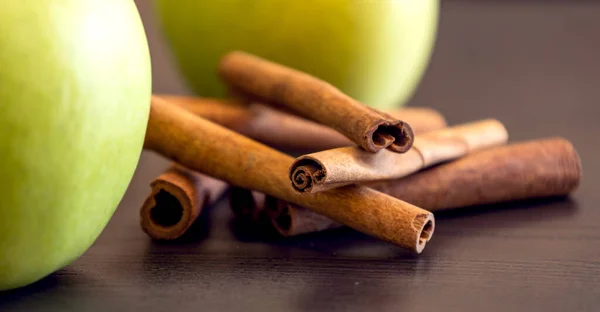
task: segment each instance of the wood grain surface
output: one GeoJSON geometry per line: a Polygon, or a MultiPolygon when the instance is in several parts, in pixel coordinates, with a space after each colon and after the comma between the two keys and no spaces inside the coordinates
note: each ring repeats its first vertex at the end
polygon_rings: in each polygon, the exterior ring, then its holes
{"type": "MultiPolygon", "coordinates": [[[[224,199],[202,217],[195,230],[196,239],[178,243],[154,243],[140,230],[138,210],[149,190],[148,183],[170,165],[167,160],[146,152],[142,155],[136,175],[111,222],[93,247],[78,261],[38,283],[15,291],[0,293],[0,311],[392,311],[600,311],[600,138],[600,2],[577,1],[444,1],[437,44],[431,66],[410,105],[433,107],[441,111],[451,124],[492,117],[502,121],[508,129],[512,141],[559,135],[571,140],[581,155],[584,175],[581,187],[571,198],[520,202],[436,214],[436,233],[424,253],[419,256],[345,228],[301,237],[264,240],[260,233],[249,233],[233,221],[224,199]]],[[[154,66],[154,88],[156,92],[189,93],[173,66],[155,26],[149,0],[139,0],[139,4],[151,42],[154,66]]]]}

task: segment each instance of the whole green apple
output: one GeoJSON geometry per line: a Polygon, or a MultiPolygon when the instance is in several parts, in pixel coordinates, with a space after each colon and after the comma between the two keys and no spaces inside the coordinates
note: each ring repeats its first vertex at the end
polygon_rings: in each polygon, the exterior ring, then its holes
{"type": "Polygon", "coordinates": [[[32,283],[71,263],[85,252],[97,238],[113,214],[132,177],[143,146],[149,111],[151,91],[151,67],[147,41],[136,6],[132,0],[0,0],[0,120],[0,290],[12,289],[32,283]]]}
{"type": "Polygon", "coordinates": [[[242,50],[309,73],[329,82],[351,96],[368,105],[382,109],[401,106],[412,96],[428,64],[436,35],[440,0],[220,0],[157,0],[156,9],[165,37],[186,80],[193,91],[203,96],[220,97],[226,96],[226,89],[216,75],[219,58],[231,50],[242,50]]]}

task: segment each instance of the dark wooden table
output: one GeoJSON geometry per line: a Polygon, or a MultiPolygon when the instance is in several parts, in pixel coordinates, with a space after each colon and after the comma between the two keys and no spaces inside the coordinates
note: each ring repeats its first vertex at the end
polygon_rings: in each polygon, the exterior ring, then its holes
{"type": "MultiPolygon", "coordinates": [[[[474,208],[438,214],[436,234],[422,255],[416,256],[348,229],[284,240],[263,241],[243,231],[231,221],[231,214],[223,201],[200,220],[205,229],[196,241],[176,244],[156,244],[139,229],[138,210],[149,189],[147,184],[165,168],[168,162],[151,153],[144,153],[129,189],[112,220],[95,245],[79,260],[35,285],[0,295],[0,311],[315,311],[600,311],[600,164],[600,122],[600,3],[569,1],[444,1],[439,37],[432,63],[411,105],[433,106],[443,112],[452,124],[492,116],[504,122],[514,141],[559,135],[572,141],[580,153],[584,169],[583,184],[569,200],[541,200],[474,208]]],[[[160,45],[146,1],[139,1],[152,43],[156,92],[187,92],[167,59],[166,49],[160,45]]]]}

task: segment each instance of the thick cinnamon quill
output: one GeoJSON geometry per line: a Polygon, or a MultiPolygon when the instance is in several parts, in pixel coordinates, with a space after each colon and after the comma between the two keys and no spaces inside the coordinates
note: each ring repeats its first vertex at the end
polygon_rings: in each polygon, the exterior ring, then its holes
{"type": "Polygon", "coordinates": [[[386,148],[391,151],[401,153],[408,151],[412,145],[414,136],[410,125],[405,122],[378,111],[351,98],[330,84],[310,75],[264,59],[239,51],[234,51],[224,56],[220,62],[219,71],[221,77],[235,93],[270,104],[283,106],[298,115],[312,120],[337,130],[366,151],[375,152],[386,148]]]}
{"type": "Polygon", "coordinates": [[[508,138],[508,134],[504,126],[497,120],[487,119],[430,132],[416,136],[413,146],[408,152],[401,154],[383,150],[377,153],[369,153],[355,146],[351,146],[318,152],[298,157],[290,167],[289,176],[295,190],[301,193],[314,193],[346,185],[371,181],[386,180],[401,178],[427,167],[464,156],[469,153],[494,146],[506,144],[508,138]]]}
{"type": "Polygon", "coordinates": [[[216,124],[197,116],[175,105],[171,105],[153,96],[145,143],[145,148],[156,152],[193,170],[204,173],[238,187],[255,190],[305,207],[364,233],[408,249],[416,253],[421,253],[432,236],[434,229],[434,218],[432,213],[369,188],[358,186],[349,186],[326,191],[313,195],[299,195],[292,188],[287,177],[287,170],[292,163],[293,158],[216,124]]]}

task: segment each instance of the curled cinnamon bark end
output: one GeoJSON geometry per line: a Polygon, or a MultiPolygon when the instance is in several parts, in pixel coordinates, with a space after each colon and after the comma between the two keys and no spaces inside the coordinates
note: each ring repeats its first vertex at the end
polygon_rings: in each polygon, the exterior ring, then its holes
{"type": "Polygon", "coordinates": [[[414,134],[410,125],[402,121],[395,121],[393,122],[383,121],[378,125],[366,132],[363,142],[367,143],[362,146],[365,150],[373,153],[385,148],[398,153],[405,153],[412,147],[414,140],[414,134]]]}
{"type": "MultiPolygon", "coordinates": [[[[176,196],[163,189],[161,189],[157,194],[153,196],[154,202],[155,203],[150,209],[150,219],[154,224],[165,227],[172,227],[178,225],[183,220],[184,209],[176,196]]],[[[185,213],[188,214],[187,218],[189,218],[189,213],[185,213]]]]}
{"type": "Polygon", "coordinates": [[[297,159],[292,165],[290,172],[290,180],[292,181],[292,185],[295,190],[302,193],[310,193],[319,190],[321,185],[323,184],[326,176],[326,170],[322,164],[317,160],[308,156],[297,159]]]}
{"type": "Polygon", "coordinates": [[[152,238],[158,240],[173,240],[183,235],[189,228],[197,218],[201,211],[203,203],[207,200],[207,194],[196,191],[195,189],[196,178],[189,175],[185,176],[177,169],[173,167],[156,179],[150,185],[152,189],[151,194],[147,197],[140,211],[141,223],[142,229],[152,238]]]}
{"type": "Polygon", "coordinates": [[[419,235],[417,239],[417,243],[415,245],[415,253],[421,253],[424,249],[426,245],[431,239],[433,235],[435,228],[435,221],[432,214],[423,214],[415,217],[413,221],[413,225],[415,226],[415,229],[418,229],[419,235]]]}
{"type": "Polygon", "coordinates": [[[174,162],[169,168],[150,183],[151,191],[144,202],[140,210],[140,221],[143,231],[152,238],[156,240],[173,240],[179,238],[189,231],[205,207],[211,205],[225,192],[226,186],[224,182],[188,169],[174,162]]]}

